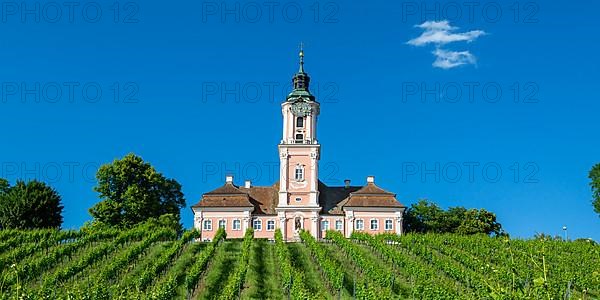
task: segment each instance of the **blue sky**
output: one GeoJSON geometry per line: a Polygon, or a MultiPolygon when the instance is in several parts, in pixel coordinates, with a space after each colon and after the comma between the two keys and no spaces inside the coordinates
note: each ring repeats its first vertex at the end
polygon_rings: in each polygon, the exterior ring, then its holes
{"type": "MultiPolygon", "coordinates": [[[[495,212],[506,230],[515,237],[529,237],[538,232],[563,235],[562,226],[566,224],[570,237],[591,237],[600,241],[600,219],[592,210],[587,174],[592,165],[599,162],[596,117],[600,106],[597,91],[600,49],[596,31],[598,4],[584,1],[556,2],[483,2],[471,7],[468,2],[371,1],[367,3],[324,1],[243,2],[225,1],[133,2],[77,2],[73,7],[29,1],[4,3],[0,10],[0,125],[3,129],[0,151],[0,176],[14,182],[18,177],[48,181],[63,196],[65,228],[77,227],[90,218],[87,209],[97,202],[93,176],[98,166],[133,151],[168,176],[182,183],[188,206],[197,202],[202,193],[223,184],[225,173],[233,173],[238,184],[248,177],[261,186],[276,181],[277,146],[282,134],[280,106],[297,66],[298,43],[305,43],[306,69],[312,77],[312,90],[322,104],[318,137],[322,146],[321,179],[328,184],[340,186],[347,177],[355,184],[364,183],[366,175],[375,175],[377,184],[394,192],[406,206],[424,197],[444,206],[482,207],[495,212]],[[436,34],[427,43],[408,43],[427,32],[436,34]],[[446,25],[442,28],[421,25],[428,21],[446,25]]],[[[189,206],[181,214],[185,226],[193,224],[189,206]]]]}

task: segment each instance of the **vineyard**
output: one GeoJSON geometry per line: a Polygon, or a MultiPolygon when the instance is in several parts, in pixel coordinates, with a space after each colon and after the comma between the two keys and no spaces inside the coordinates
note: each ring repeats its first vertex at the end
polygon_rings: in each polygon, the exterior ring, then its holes
{"type": "Polygon", "coordinates": [[[219,230],[214,241],[207,243],[197,242],[197,231],[188,231],[178,235],[175,230],[149,223],[128,230],[66,231],[46,230],[24,231],[0,230],[0,299],[596,299],[600,298],[600,246],[584,242],[568,242],[552,240],[515,240],[482,236],[436,235],[411,235],[399,236],[388,234],[373,236],[355,232],[349,240],[336,231],[329,231],[325,240],[318,241],[307,232],[300,233],[301,243],[284,243],[280,231],[276,232],[274,242],[253,238],[252,229],[248,230],[243,240],[225,240],[225,231],[219,230]]]}

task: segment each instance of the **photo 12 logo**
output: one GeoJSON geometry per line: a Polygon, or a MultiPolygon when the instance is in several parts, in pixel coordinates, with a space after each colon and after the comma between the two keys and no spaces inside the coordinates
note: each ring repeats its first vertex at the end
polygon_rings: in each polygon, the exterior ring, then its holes
{"type": "Polygon", "coordinates": [[[311,3],[288,1],[284,2],[276,1],[254,2],[255,1],[242,2],[212,1],[206,1],[202,3],[201,23],[215,22],[226,23],[267,23],[272,24],[277,22],[294,23],[304,22],[325,23],[339,23],[339,13],[340,9],[338,2],[320,2],[316,1],[311,3]]]}
{"type": "Polygon", "coordinates": [[[88,1],[84,2],[72,1],[60,2],[48,1],[2,1],[0,4],[0,23],[62,23],[67,24],[108,22],[125,24],[140,23],[139,16],[140,7],[137,2],[98,2],[88,1]]]}
{"type": "MultiPolygon", "coordinates": [[[[226,178],[226,176],[233,176],[235,180],[239,180],[243,181],[248,180],[252,182],[264,182],[269,185],[279,180],[280,172],[280,161],[252,162],[226,162],[203,162],[201,166],[201,173],[202,183],[206,183],[214,180],[218,181],[226,178]]],[[[341,181],[337,177],[339,174],[339,165],[334,162],[321,162],[319,165],[319,179],[328,184],[337,184],[341,181]]]]}
{"type": "Polygon", "coordinates": [[[401,6],[401,19],[403,23],[420,23],[430,20],[447,20],[451,22],[470,23],[491,23],[506,22],[526,24],[539,23],[539,17],[540,7],[539,3],[531,1],[436,1],[402,1],[401,6]]]}
{"type": "Polygon", "coordinates": [[[438,183],[442,182],[447,183],[453,183],[464,182],[473,183],[477,181],[482,181],[486,183],[499,183],[505,175],[514,183],[521,183],[530,184],[539,182],[538,176],[540,168],[536,162],[514,162],[506,164],[491,161],[487,162],[479,162],[475,161],[463,162],[412,162],[402,162],[401,167],[402,174],[401,179],[403,183],[413,180],[417,180],[423,183],[433,182],[438,183]]]}
{"type": "Polygon", "coordinates": [[[502,84],[498,82],[490,81],[486,82],[403,82],[401,86],[401,99],[402,103],[412,102],[429,103],[487,103],[492,104],[502,102],[521,103],[526,104],[539,103],[539,92],[540,88],[538,84],[532,81],[526,82],[513,82],[509,84],[502,84]]]}
{"type": "Polygon", "coordinates": [[[53,183],[64,182],[73,183],[81,180],[87,183],[96,183],[95,175],[101,164],[94,162],[22,162],[10,161],[0,163],[0,178],[13,178],[26,181],[32,180],[36,180],[52,184],[53,183]]]}
{"type": "Polygon", "coordinates": [[[135,82],[115,82],[108,84],[92,81],[81,82],[75,81],[58,82],[54,81],[50,82],[10,82],[0,82],[0,103],[90,103],[92,104],[102,102],[125,103],[139,103],[139,85],[135,82]]]}
{"type": "MultiPolygon", "coordinates": [[[[212,81],[208,82],[202,82],[201,87],[202,99],[202,103],[212,102],[221,103],[254,103],[263,102],[272,103],[284,101],[293,88],[291,84],[287,82],[283,84],[275,81],[257,82],[221,82],[212,81]]],[[[320,103],[335,103],[339,102],[338,96],[339,90],[339,85],[335,82],[325,82],[323,83],[315,82],[310,85],[310,90],[320,103]]]]}

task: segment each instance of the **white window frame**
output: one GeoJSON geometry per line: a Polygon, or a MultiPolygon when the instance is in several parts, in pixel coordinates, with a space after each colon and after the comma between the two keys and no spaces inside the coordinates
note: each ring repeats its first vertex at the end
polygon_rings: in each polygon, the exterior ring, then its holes
{"type": "Polygon", "coordinates": [[[253,229],[256,231],[262,231],[262,220],[260,219],[256,219],[254,220],[253,221],[253,229]],[[258,227],[257,225],[258,223],[258,227]]]}
{"type": "Polygon", "coordinates": [[[222,228],[226,230],[227,226],[227,220],[225,219],[219,219],[218,222],[218,226],[217,230],[218,229],[222,228]],[[221,225],[221,221],[222,222],[224,223],[222,227],[221,225]]]}
{"type": "Polygon", "coordinates": [[[275,229],[275,220],[267,220],[266,230],[269,231],[274,231],[275,229]],[[269,229],[269,225],[271,225],[272,223],[272,229],[269,229]]]}
{"type": "Polygon", "coordinates": [[[241,220],[239,219],[234,219],[232,222],[232,230],[236,230],[237,231],[241,230],[241,220]],[[236,226],[236,222],[237,222],[239,226],[237,229],[236,226]]]}
{"type": "Polygon", "coordinates": [[[295,176],[294,174],[295,181],[304,181],[305,177],[305,173],[304,166],[300,165],[297,165],[295,169],[295,176]]]}
{"type": "Polygon", "coordinates": [[[364,230],[364,220],[362,219],[356,219],[355,224],[355,230],[364,230]],[[359,223],[363,224],[359,227],[359,223]]]}
{"type": "Polygon", "coordinates": [[[344,230],[343,229],[343,221],[341,220],[336,220],[335,223],[335,230],[340,231],[344,230]],[[338,229],[338,224],[340,225],[338,229]]]}
{"type": "Polygon", "coordinates": [[[393,220],[391,219],[385,219],[384,224],[384,230],[388,231],[392,231],[393,229],[393,220]],[[388,227],[388,221],[390,225],[389,229],[388,227]]]}
{"type": "Polygon", "coordinates": [[[330,227],[329,229],[330,224],[329,220],[325,219],[324,218],[321,222],[321,229],[322,231],[326,231],[330,229],[330,227]]]}
{"type": "Polygon", "coordinates": [[[380,220],[372,218],[374,219],[370,219],[370,230],[379,230],[379,221],[380,220]],[[373,226],[373,221],[375,221],[375,226],[373,226]]]}
{"type": "Polygon", "coordinates": [[[212,220],[210,219],[206,219],[208,220],[203,220],[202,227],[203,231],[212,231],[212,220]]]}

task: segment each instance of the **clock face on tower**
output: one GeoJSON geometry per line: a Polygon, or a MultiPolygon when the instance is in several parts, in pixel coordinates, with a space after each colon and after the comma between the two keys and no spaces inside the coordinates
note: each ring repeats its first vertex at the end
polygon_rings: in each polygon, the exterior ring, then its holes
{"type": "Polygon", "coordinates": [[[300,100],[291,105],[291,109],[292,113],[296,116],[303,117],[307,116],[311,111],[311,105],[306,102],[302,100],[300,100]]]}

